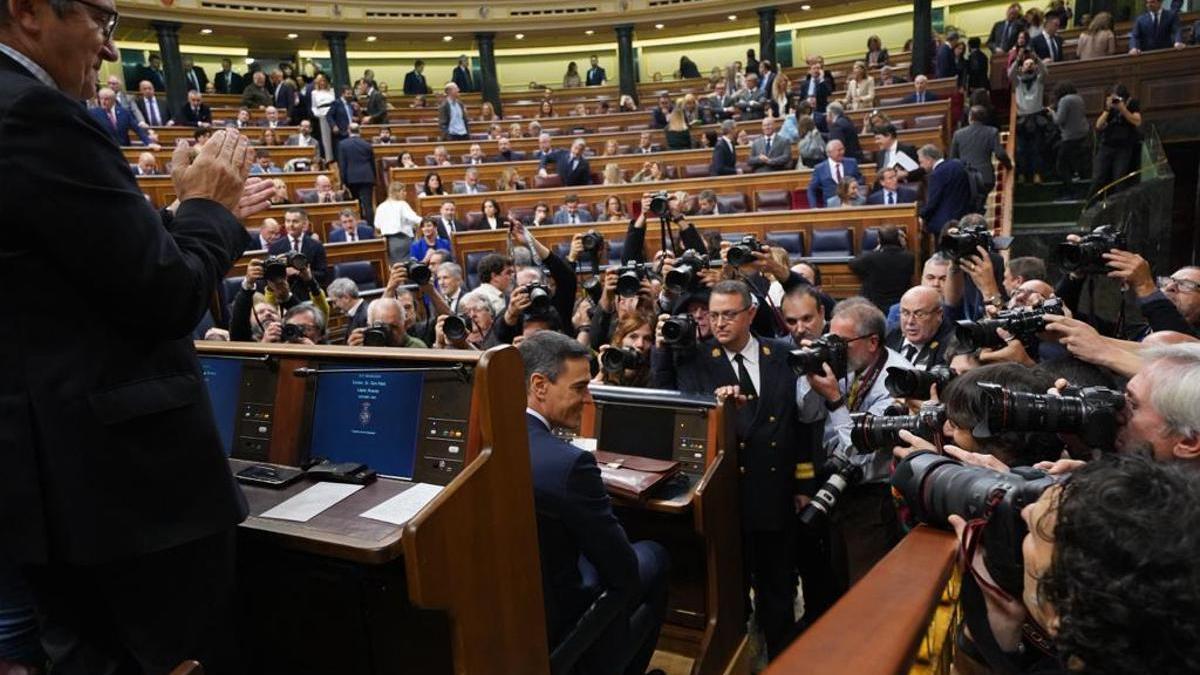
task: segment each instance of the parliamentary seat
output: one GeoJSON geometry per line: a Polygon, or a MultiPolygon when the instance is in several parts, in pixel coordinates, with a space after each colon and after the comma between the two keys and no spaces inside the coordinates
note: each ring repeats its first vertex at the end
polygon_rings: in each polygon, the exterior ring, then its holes
{"type": "Polygon", "coordinates": [[[546,176],[535,175],[534,180],[534,188],[539,189],[558,188],[563,186],[562,178],[556,174],[550,174],[546,176]]]}
{"type": "Polygon", "coordinates": [[[878,244],[878,228],[866,228],[863,232],[860,250],[864,252],[875,249],[878,244]]]}
{"type": "Polygon", "coordinates": [[[478,271],[478,264],[485,256],[490,255],[493,251],[486,250],[484,251],[472,251],[467,253],[465,257],[466,267],[464,271],[467,279],[468,287],[472,289],[478,287],[480,283],[478,271]]]}
{"type": "Polygon", "coordinates": [[[791,192],[787,190],[773,189],[765,190],[756,191],[754,201],[756,205],[756,210],[761,211],[779,211],[790,210],[792,207],[792,199],[791,192]]]}
{"type": "Polygon", "coordinates": [[[813,234],[811,257],[816,258],[848,258],[853,257],[852,235],[852,228],[829,228],[827,229],[814,229],[813,234]]]}
{"type": "Polygon", "coordinates": [[[791,263],[794,263],[804,258],[805,254],[804,245],[804,232],[800,231],[791,232],[789,231],[771,231],[766,233],[766,243],[772,246],[777,246],[784,249],[787,253],[791,263]]]}
{"type": "Polygon", "coordinates": [[[706,164],[688,164],[683,167],[683,178],[700,178],[710,176],[710,165],[706,164]]]}
{"type": "Polygon", "coordinates": [[[353,280],[360,291],[372,290],[380,287],[377,279],[374,266],[368,261],[353,261],[334,265],[333,274],[335,278],[347,278],[353,280]]]}
{"type": "Polygon", "coordinates": [[[745,213],[748,209],[745,195],[741,193],[730,193],[728,194],[718,194],[716,198],[720,213],[745,213]]]}

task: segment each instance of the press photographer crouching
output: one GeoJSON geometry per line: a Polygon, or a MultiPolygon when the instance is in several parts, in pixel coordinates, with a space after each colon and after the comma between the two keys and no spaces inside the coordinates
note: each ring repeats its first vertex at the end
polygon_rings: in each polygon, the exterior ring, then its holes
{"type": "Polygon", "coordinates": [[[409,335],[407,331],[406,310],[399,299],[383,297],[371,302],[367,310],[367,327],[354,329],[349,335],[346,343],[351,346],[418,348],[424,348],[428,346],[422,341],[409,335]]]}
{"type": "Polygon", "coordinates": [[[309,337],[315,344],[325,340],[325,317],[329,317],[329,306],[324,292],[316,281],[304,255],[296,253],[287,253],[262,259],[251,260],[230,312],[230,340],[237,341],[281,342],[295,341],[296,337],[290,333],[285,336],[278,320],[297,306],[308,303],[321,315],[321,333],[309,337]]]}

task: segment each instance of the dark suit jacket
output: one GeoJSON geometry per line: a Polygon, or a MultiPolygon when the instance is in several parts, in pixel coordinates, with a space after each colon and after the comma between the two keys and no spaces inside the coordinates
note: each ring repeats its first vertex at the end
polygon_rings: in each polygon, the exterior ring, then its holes
{"type": "MultiPolygon", "coordinates": [[[[449,138],[449,125],[451,121],[451,102],[448,98],[438,107],[438,120],[443,139],[449,138]]],[[[457,104],[462,108],[462,112],[464,127],[469,134],[470,128],[470,124],[465,105],[459,100],[457,104]]]]}
{"type": "MultiPolygon", "coordinates": [[[[307,257],[309,266],[313,273],[314,279],[324,288],[331,280],[331,272],[327,267],[327,254],[323,244],[310,236],[304,236],[301,241],[301,253],[307,257]]],[[[291,250],[292,240],[286,233],[270,245],[268,253],[272,255],[278,255],[286,253],[291,250]]]]}
{"type": "Polygon", "coordinates": [[[713,148],[712,157],[710,165],[710,175],[714,176],[725,175],[733,175],[737,173],[736,160],[736,153],[727,140],[723,138],[719,138],[713,148]]]}
{"type": "Polygon", "coordinates": [[[551,645],[557,645],[603,589],[620,595],[638,584],[638,560],[620,522],[616,517],[593,455],[553,436],[540,419],[526,414],[531,466],[548,637],[551,645]],[[586,560],[597,571],[601,587],[587,587],[579,568],[581,558],[586,560]]]}
{"type": "MultiPolygon", "coordinates": [[[[760,383],[757,402],[743,406],[736,414],[736,433],[739,443],[738,458],[743,527],[758,531],[783,529],[794,514],[793,494],[811,491],[811,481],[796,481],[794,472],[798,463],[811,461],[812,446],[803,442],[796,406],[796,378],[787,363],[788,352],[796,347],[791,339],[758,338],[760,383]]],[[[719,387],[738,384],[738,377],[725,352],[712,338],[689,350],[651,350],[651,386],[688,392],[711,394],[719,387]]]]}
{"type": "MultiPolygon", "coordinates": [[[[822,79],[817,82],[815,90],[815,95],[816,103],[815,110],[822,112],[826,110],[828,100],[834,91],[828,84],[827,80],[822,79]]],[[[800,96],[808,98],[810,89],[811,75],[807,75],[801,83],[798,92],[800,96]]]]}
{"type": "MultiPolygon", "coordinates": [[[[1040,59],[1050,59],[1051,55],[1048,40],[1044,33],[1033,38],[1030,42],[1030,46],[1040,59]]],[[[1061,61],[1064,59],[1063,52],[1063,39],[1056,34],[1053,38],[1055,50],[1053,62],[1061,61]]]]}
{"type": "Polygon", "coordinates": [[[53,303],[15,303],[0,326],[0,454],[5,460],[0,482],[0,554],[14,563],[41,562],[92,565],[159,551],[227,530],[245,517],[247,507],[229,471],[191,338],[192,330],[207,312],[212,291],[251,240],[234,216],[213,201],[194,199],[183,202],[173,217],[150,208],[116,143],[75,97],[45,86],[9,57],[0,55],[0,127],[0,170],[6,178],[0,205],[10,222],[32,222],[51,205],[61,222],[57,228],[8,228],[0,238],[0,285],[21,297],[43,294],[69,298],[75,284],[68,275],[46,274],[48,269],[83,269],[103,259],[105,271],[90,282],[91,291],[128,300],[121,312],[91,311],[69,331],[29,331],[28,326],[49,326],[62,319],[53,303]]]}
{"type": "Polygon", "coordinates": [[[298,98],[297,93],[294,87],[285,81],[281,81],[279,85],[275,89],[273,93],[273,104],[281,113],[286,111],[286,120],[288,124],[295,124],[299,122],[296,118],[296,111],[298,104],[298,98]]]}
{"type": "Polygon", "coordinates": [[[939,47],[935,56],[934,63],[934,77],[938,78],[953,77],[957,75],[957,65],[952,48],[948,42],[944,42],[939,47]]]}
{"type": "Polygon", "coordinates": [[[925,230],[938,236],[946,222],[960,218],[972,209],[970,179],[962,162],[956,159],[949,159],[941,162],[927,178],[926,201],[920,211],[925,230]]]}
{"type": "Polygon", "coordinates": [[[452,228],[447,228],[443,220],[440,216],[435,216],[435,221],[437,224],[438,234],[438,238],[446,239],[448,241],[452,241],[453,234],[467,229],[464,224],[459,223],[455,220],[451,220],[452,228]]]}
{"type": "Polygon", "coordinates": [[[214,81],[214,86],[217,93],[222,94],[241,94],[244,86],[243,79],[241,75],[231,70],[227,75],[224,70],[216,73],[214,81]]]}
{"type": "Polygon", "coordinates": [[[368,326],[368,307],[370,303],[370,299],[363,299],[354,314],[349,317],[349,321],[346,330],[346,339],[348,339],[350,333],[356,329],[360,328],[364,328],[368,326]]]}
{"type": "MultiPolygon", "coordinates": [[[[160,126],[165,125],[173,119],[173,115],[166,102],[163,97],[155,97],[159,114],[159,118],[160,126]]],[[[134,102],[148,125],[154,126],[151,122],[151,117],[147,110],[146,99],[140,95],[133,98],[134,102]]]]}
{"type": "MultiPolygon", "coordinates": [[[[824,160],[815,167],[807,191],[809,205],[814,208],[825,206],[827,199],[837,195],[837,183],[827,160],[824,160]]],[[[850,177],[855,177],[861,185],[863,180],[856,161],[847,156],[842,159],[843,178],[850,177]]]]}
{"type": "Polygon", "coordinates": [[[862,281],[861,295],[874,303],[881,311],[885,311],[903,295],[911,285],[914,262],[914,253],[900,246],[885,246],[880,249],[864,252],[849,263],[850,268],[862,281]]]}
{"type": "MultiPolygon", "coordinates": [[[[902,185],[897,188],[897,196],[896,203],[901,204],[916,203],[918,195],[917,191],[911,188],[902,185]]],[[[880,189],[869,194],[866,200],[867,205],[885,205],[884,190],[880,189]]]]}
{"type": "MultiPolygon", "coordinates": [[[[917,148],[912,145],[897,142],[897,150],[906,155],[914,161],[917,161],[917,148]]],[[[885,151],[881,150],[876,150],[872,156],[872,161],[876,164],[877,170],[877,174],[875,183],[873,187],[879,187],[878,176],[878,172],[884,168],[881,164],[885,159],[885,151]]],[[[905,182],[914,183],[924,179],[924,171],[918,167],[909,173],[905,182]]]]}
{"type": "Polygon", "coordinates": [[[603,85],[607,78],[606,72],[604,68],[599,66],[594,67],[590,67],[586,74],[586,78],[585,82],[586,86],[598,86],[603,85]]]}
{"type": "Polygon", "coordinates": [[[668,124],[667,114],[660,107],[655,107],[651,113],[651,127],[656,129],[665,128],[668,124]]]}
{"type": "Polygon", "coordinates": [[[431,93],[424,75],[413,70],[406,74],[403,89],[404,95],[418,95],[431,93]]]}
{"type": "Polygon", "coordinates": [[[526,154],[520,151],[510,150],[507,155],[499,153],[488,158],[487,162],[503,162],[524,161],[526,158],[526,154]]]}
{"type": "MultiPolygon", "coordinates": [[[[932,367],[942,365],[947,365],[945,354],[954,333],[955,326],[954,322],[944,320],[938,333],[917,352],[917,360],[927,359],[922,365],[922,369],[927,370],[932,367]]],[[[904,340],[904,336],[901,330],[897,328],[890,331],[886,338],[887,346],[897,352],[902,354],[902,347],[904,340]]]]}
{"type": "MultiPolygon", "coordinates": [[[[906,96],[902,100],[902,104],[914,104],[919,102],[917,93],[914,90],[914,92],[906,96]]],[[[927,90],[924,94],[924,101],[928,102],[940,100],[939,96],[933,92],[927,90]]]]}
{"type": "Polygon", "coordinates": [[[191,70],[197,85],[193,85],[192,79],[185,70],[184,74],[185,89],[189,91],[194,90],[205,93],[206,88],[209,81],[207,74],[202,67],[194,65],[191,70]]]}
{"type": "Polygon", "coordinates": [[[328,110],[327,119],[332,128],[337,127],[337,131],[332,134],[339,139],[344,139],[348,137],[349,125],[351,121],[350,117],[347,113],[344,103],[344,99],[339,97],[333,101],[328,110]]]}
{"type": "Polygon", "coordinates": [[[348,185],[359,185],[374,184],[376,181],[374,152],[371,144],[359,136],[353,136],[340,142],[336,153],[339,166],[342,173],[343,182],[348,185]]]}
{"type": "Polygon", "coordinates": [[[1181,28],[1177,15],[1169,10],[1161,9],[1157,30],[1154,26],[1154,22],[1151,14],[1145,13],[1138,17],[1130,34],[1129,47],[1145,51],[1170,48],[1177,42],[1181,42],[1181,28]]]}
{"type": "Polygon", "coordinates": [[[145,145],[151,142],[148,133],[137,125],[132,113],[121,106],[115,105],[114,110],[117,122],[116,128],[114,128],[106,113],[100,108],[89,109],[89,113],[118,145],[125,146],[130,146],[129,134],[132,130],[145,145]]]}
{"type": "Polygon", "coordinates": [[[199,115],[194,114],[191,104],[185,103],[174,118],[179,125],[196,127],[201,122],[212,123],[212,115],[210,107],[202,102],[199,107],[199,115]]]}
{"type": "Polygon", "coordinates": [[[539,164],[539,169],[546,168],[547,164],[555,163],[555,172],[562,178],[564,186],[574,186],[589,185],[591,181],[590,166],[588,160],[585,156],[580,156],[574,170],[571,169],[572,159],[570,151],[566,149],[560,149],[552,152],[542,158],[539,164]]]}
{"type": "Polygon", "coordinates": [[[829,127],[829,140],[840,140],[844,144],[846,157],[859,161],[862,160],[863,155],[859,139],[859,131],[855,124],[847,117],[843,115],[838,117],[829,127]]]}
{"type": "Polygon", "coordinates": [[[142,65],[138,72],[138,82],[145,81],[150,81],[156,92],[164,92],[166,89],[165,78],[165,74],[160,71],[155,70],[146,65],[142,65]]]}
{"type": "Polygon", "coordinates": [[[452,80],[458,87],[461,92],[475,92],[473,76],[463,67],[456,65],[452,74],[452,80]]]}
{"type": "MultiPolygon", "coordinates": [[[[359,240],[376,238],[374,229],[363,222],[359,222],[356,227],[356,235],[359,240]]],[[[341,243],[347,241],[346,233],[341,227],[332,229],[328,238],[329,243],[341,243]]]]}
{"type": "Polygon", "coordinates": [[[370,117],[369,124],[381,124],[388,122],[388,113],[386,100],[382,93],[375,89],[371,89],[368,94],[365,115],[370,117]]]}
{"type": "Polygon", "coordinates": [[[1011,160],[999,138],[999,133],[996,128],[980,123],[972,123],[960,129],[954,133],[948,157],[958,159],[978,172],[982,183],[981,187],[989,189],[995,184],[995,175],[991,157],[996,157],[1002,165],[1011,167],[1011,160]]]}
{"type": "Polygon", "coordinates": [[[1026,30],[1026,22],[1021,18],[1019,18],[1013,23],[1006,40],[1005,35],[1006,20],[999,21],[994,24],[987,42],[987,46],[994,51],[998,49],[1007,53],[1016,43],[1018,33],[1026,30]]]}

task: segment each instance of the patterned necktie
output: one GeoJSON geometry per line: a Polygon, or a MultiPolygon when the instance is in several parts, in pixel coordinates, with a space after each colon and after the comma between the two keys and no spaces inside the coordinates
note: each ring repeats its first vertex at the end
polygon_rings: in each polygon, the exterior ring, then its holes
{"type": "Polygon", "coordinates": [[[886,204],[890,205],[895,205],[895,193],[890,191],[886,192],[887,198],[886,204]]]}
{"type": "Polygon", "coordinates": [[[293,239],[293,251],[297,252],[301,252],[301,240],[297,237],[293,239]]]}

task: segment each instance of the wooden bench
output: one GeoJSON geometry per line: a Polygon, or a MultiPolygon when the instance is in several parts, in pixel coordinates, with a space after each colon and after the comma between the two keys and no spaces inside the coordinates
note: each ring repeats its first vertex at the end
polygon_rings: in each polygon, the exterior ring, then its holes
{"type": "MultiPolygon", "coordinates": [[[[299,146],[290,146],[276,145],[274,146],[257,146],[251,149],[265,148],[274,163],[281,168],[287,161],[297,158],[312,158],[316,152],[316,148],[299,146]]],[[[136,164],[141,153],[150,151],[143,146],[125,146],[121,148],[129,164],[136,164]]],[[[162,149],[153,153],[160,167],[165,167],[170,163],[174,148],[163,143],[162,149]]]]}
{"type": "MultiPolygon", "coordinates": [[[[149,195],[155,206],[161,208],[170,204],[176,197],[174,185],[169,175],[138,176],[137,181],[140,188],[145,194],[149,195]]],[[[276,178],[283,180],[288,187],[289,197],[292,201],[299,201],[297,189],[313,188],[316,178],[321,175],[330,176],[329,172],[316,171],[314,172],[297,172],[263,175],[263,177],[276,178]]]]}

